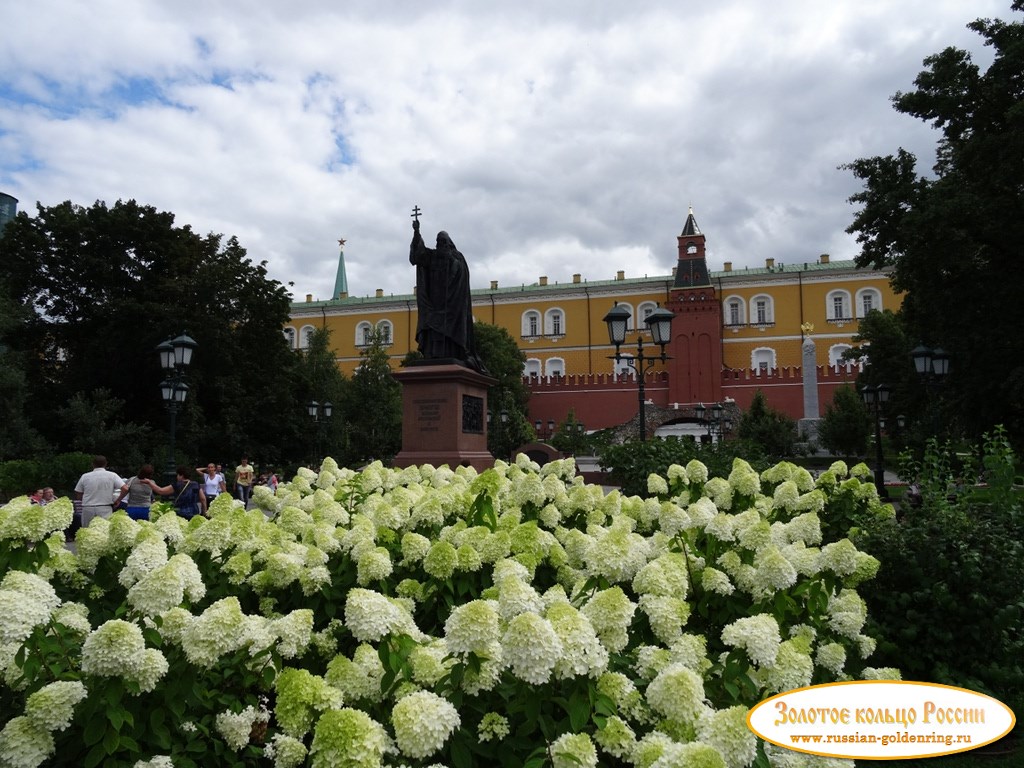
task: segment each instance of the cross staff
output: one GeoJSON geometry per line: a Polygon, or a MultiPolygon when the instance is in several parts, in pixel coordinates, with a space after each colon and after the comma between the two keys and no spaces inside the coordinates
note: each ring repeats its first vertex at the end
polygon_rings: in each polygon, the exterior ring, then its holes
{"type": "Polygon", "coordinates": [[[418,222],[418,218],[422,212],[418,206],[414,206],[411,216],[414,220],[418,222]]]}

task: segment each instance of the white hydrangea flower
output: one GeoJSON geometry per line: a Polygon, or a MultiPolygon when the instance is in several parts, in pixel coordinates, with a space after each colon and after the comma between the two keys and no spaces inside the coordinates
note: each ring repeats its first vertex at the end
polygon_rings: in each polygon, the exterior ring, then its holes
{"type": "Polygon", "coordinates": [[[840,576],[846,576],[852,574],[856,571],[858,563],[857,557],[858,551],[855,546],[847,537],[836,542],[827,544],[821,549],[820,558],[820,566],[822,570],[830,570],[840,576]]]}
{"type": "Polygon", "coordinates": [[[357,583],[362,586],[366,586],[373,582],[383,581],[392,574],[393,568],[389,551],[383,547],[376,547],[362,553],[357,562],[357,583]]]}
{"type": "Polygon", "coordinates": [[[549,748],[553,768],[595,768],[598,764],[597,751],[589,735],[585,733],[564,733],[552,742],[549,748]]]}
{"type": "Polygon", "coordinates": [[[306,747],[302,741],[293,737],[280,733],[274,735],[272,741],[264,747],[264,756],[274,761],[274,768],[297,768],[305,764],[307,753],[306,747]]]}
{"type": "Polygon", "coordinates": [[[647,687],[647,700],[653,709],[664,716],[686,725],[694,725],[708,708],[705,699],[703,680],[700,675],[682,664],[670,664],[659,672],[647,687]]]}
{"type": "Polygon", "coordinates": [[[0,643],[23,643],[31,634],[34,628],[48,622],[53,612],[61,602],[51,584],[39,576],[20,570],[10,570],[0,582],[0,643]]]}
{"type": "Polygon", "coordinates": [[[215,719],[215,726],[217,731],[232,749],[238,751],[242,749],[249,743],[253,725],[258,722],[265,723],[269,721],[269,712],[263,708],[258,709],[250,705],[238,713],[227,710],[218,714],[215,719]]]}
{"type": "Polygon", "coordinates": [[[238,649],[246,640],[246,620],[237,597],[231,596],[215,602],[187,625],[180,634],[183,649],[190,662],[204,668],[212,667],[221,657],[238,649]]]}
{"type": "Polygon", "coordinates": [[[728,575],[722,571],[709,566],[705,568],[701,574],[701,585],[704,590],[725,596],[732,594],[735,590],[734,586],[730,581],[728,575]]]}
{"type": "Polygon", "coordinates": [[[452,654],[475,653],[482,656],[492,644],[500,641],[499,617],[495,602],[482,600],[475,600],[455,608],[449,615],[445,623],[445,638],[448,649],[452,654]]]}
{"type": "Polygon", "coordinates": [[[835,642],[822,645],[817,648],[815,655],[815,663],[819,666],[829,671],[837,677],[843,674],[847,654],[844,646],[835,642]]]}
{"type": "Polygon", "coordinates": [[[336,656],[329,664],[325,676],[325,680],[344,694],[345,700],[362,700],[372,702],[380,701],[382,694],[381,685],[385,671],[376,649],[368,644],[362,644],[355,649],[351,660],[342,655],[336,656]]]}
{"type": "Polygon", "coordinates": [[[284,658],[293,658],[302,655],[311,643],[314,620],[313,611],[309,609],[297,609],[284,616],[272,620],[272,631],[280,640],[277,647],[278,653],[284,658]]]}
{"type": "Polygon", "coordinates": [[[585,559],[587,568],[591,574],[605,577],[611,583],[629,582],[646,562],[649,551],[649,542],[643,537],[631,531],[626,518],[618,517],[611,528],[594,533],[594,546],[588,549],[585,559]]]}
{"type": "Polygon", "coordinates": [[[867,618],[867,610],[865,602],[856,592],[850,589],[842,589],[838,595],[830,598],[828,606],[829,622],[831,628],[839,634],[852,639],[857,639],[867,618]]]}
{"type": "Polygon", "coordinates": [[[744,649],[751,660],[759,666],[764,667],[774,664],[781,642],[780,630],[777,621],[769,614],[759,614],[754,616],[741,618],[726,626],[722,632],[722,641],[727,645],[744,649]]]}
{"type": "Polygon", "coordinates": [[[754,564],[756,571],[755,579],[760,591],[767,594],[784,589],[796,583],[797,577],[797,571],[774,543],[761,548],[755,553],[754,564]]]}
{"type": "Polygon", "coordinates": [[[534,684],[542,684],[548,681],[563,652],[563,646],[551,623],[535,613],[523,613],[516,616],[510,621],[501,641],[503,660],[513,673],[523,681],[534,684]]]}
{"type": "Polygon", "coordinates": [[[390,747],[388,735],[382,726],[362,711],[349,708],[328,710],[317,721],[309,754],[311,768],[379,768],[383,763],[383,757],[390,747]]]}
{"type": "Polygon", "coordinates": [[[579,611],[568,602],[557,601],[548,606],[545,617],[550,623],[562,644],[563,652],[554,669],[555,679],[565,679],[580,676],[596,678],[607,669],[609,657],[608,651],[601,643],[590,621],[579,611]]]}
{"type": "Polygon", "coordinates": [[[80,681],[56,681],[45,686],[29,696],[26,702],[25,715],[35,723],[51,732],[65,730],[71,723],[76,705],[87,697],[87,689],[80,681]]]}
{"type": "MultiPolygon", "coordinates": [[[[698,529],[703,529],[719,514],[719,510],[711,499],[706,497],[701,497],[687,507],[687,512],[691,522],[692,527],[698,529]]],[[[727,486],[724,480],[722,482],[727,486]]]]}
{"type": "Polygon", "coordinates": [[[665,478],[655,473],[653,473],[648,476],[647,485],[647,490],[649,494],[656,496],[668,494],[669,490],[668,484],[665,478]]]}
{"type": "Polygon", "coordinates": [[[497,582],[498,592],[497,608],[501,618],[507,621],[515,616],[525,612],[542,613],[544,609],[544,601],[534,588],[525,581],[515,576],[504,576],[497,582]]]}
{"type": "Polygon", "coordinates": [[[636,746],[636,734],[626,721],[616,715],[607,718],[604,725],[595,732],[594,739],[603,751],[621,760],[627,759],[633,752],[636,746]]]}
{"type": "Polygon", "coordinates": [[[640,596],[638,603],[641,610],[647,617],[652,630],[657,638],[666,645],[670,645],[682,635],[682,627],[690,617],[690,606],[686,601],[676,597],[665,595],[644,594],[640,596]]]}
{"type": "Polygon", "coordinates": [[[60,624],[74,631],[83,637],[93,630],[88,618],[88,609],[84,604],[76,602],[66,602],[55,609],[51,617],[52,621],[60,624]]]}
{"type": "Polygon", "coordinates": [[[726,768],[745,768],[753,762],[756,756],[758,739],[747,726],[746,718],[748,710],[745,706],[741,705],[706,713],[697,723],[697,736],[700,741],[716,749],[722,756],[725,762],[726,768]]]}
{"type": "Polygon", "coordinates": [[[359,588],[354,588],[348,591],[345,609],[345,624],[359,642],[376,642],[389,633],[406,634],[419,641],[425,637],[416,626],[411,613],[397,600],[391,599],[375,591],[359,588]]]}
{"type": "Polygon", "coordinates": [[[897,668],[887,667],[878,668],[866,667],[861,673],[861,679],[866,680],[881,680],[898,681],[902,680],[901,672],[897,668]]]}
{"type": "Polygon", "coordinates": [[[421,759],[438,752],[461,723],[461,719],[456,709],[448,700],[428,691],[418,691],[401,698],[392,709],[392,720],[397,744],[402,753],[414,759],[421,759]]]}
{"type": "Polygon", "coordinates": [[[686,470],[690,483],[706,483],[709,475],[706,465],[696,459],[692,459],[686,466],[686,470]]]}
{"type": "Polygon", "coordinates": [[[133,768],[174,768],[173,762],[170,756],[161,755],[159,756],[155,756],[147,760],[139,760],[134,764],[133,768]]]}
{"type": "Polygon", "coordinates": [[[140,626],[117,618],[106,622],[91,633],[85,640],[82,647],[82,670],[85,674],[106,677],[119,677],[123,675],[131,661],[141,655],[145,649],[145,641],[140,626]]]}
{"type": "Polygon", "coordinates": [[[765,688],[767,693],[778,693],[810,685],[813,672],[813,661],[808,653],[804,649],[805,643],[800,639],[793,639],[781,642],[774,664],[764,669],[765,675],[765,688]]]}
{"type": "Polygon", "coordinates": [[[614,653],[622,650],[628,645],[628,629],[637,605],[629,600],[621,588],[616,586],[596,593],[580,610],[590,621],[602,643],[608,650],[614,653]]]}
{"type": "Polygon", "coordinates": [[[3,756],[5,768],[35,768],[43,763],[55,752],[55,743],[50,731],[26,716],[17,716],[8,721],[0,732],[0,756],[3,756]]]}

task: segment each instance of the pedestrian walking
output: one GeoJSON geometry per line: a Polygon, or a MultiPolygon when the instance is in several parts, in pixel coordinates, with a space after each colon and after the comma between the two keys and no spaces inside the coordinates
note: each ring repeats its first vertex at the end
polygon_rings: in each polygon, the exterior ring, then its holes
{"type": "Polygon", "coordinates": [[[80,500],[82,507],[81,527],[87,527],[94,517],[103,517],[109,519],[113,513],[115,496],[120,492],[127,493],[128,486],[120,476],[106,468],[107,460],[102,454],[93,457],[93,469],[80,477],[74,489],[75,499],[80,500]]]}

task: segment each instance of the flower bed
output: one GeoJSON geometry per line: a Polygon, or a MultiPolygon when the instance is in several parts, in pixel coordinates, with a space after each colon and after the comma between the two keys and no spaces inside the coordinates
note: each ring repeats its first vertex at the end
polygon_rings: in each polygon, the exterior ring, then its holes
{"type": "Polygon", "coordinates": [[[875,642],[862,633],[867,611],[855,588],[876,573],[878,562],[845,539],[823,543],[822,527],[893,513],[877,499],[867,467],[836,464],[815,481],[806,470],[784,462],[759,475],[738,459],[729,478],[710,478],[699,461],[649,478],[649,498],[626,497],[583,482],[570,459],[539,467],[522,456],[480,474],[469,468],[341,469],[329,458],[318,472],[303,470],[274,495],[257,486],[252,511],[222,494],[211,507],[211,518],[186,521],[158,504],[151,521],[135,522],[121,512],[76,533],[76,554],[64,547],[63,530],[72,522],[70,501],[37,508],[18,498],[0,511],[0,765],[169,766],[253,765],[370,766],[698,766],[795,765],[814,758],[760,744],[745,725],[747,708],[774,693],[817,682],[898,675],[866,666],[875,642]]]}

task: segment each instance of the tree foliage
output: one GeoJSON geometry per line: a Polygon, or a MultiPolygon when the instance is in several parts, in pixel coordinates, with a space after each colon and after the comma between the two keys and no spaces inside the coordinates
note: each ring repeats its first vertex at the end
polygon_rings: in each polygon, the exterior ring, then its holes
{"type": "Polygon", "coordinates": [[[488,433],[488,448],[496,458],[509,458],[517,447],[535,438],[535,433],[528,419],[529,391],[523,382],[523,371],[526,358],[506,328],[477,321],[474,325],[474,333],[479,355],[490,375],[498,380],[488,391],[488,407],[491,413],[491,423],[488,433]],[[502,421],[500,414],[504,411],[508,420],[502,421]]]}
{"type": "Polygon", "coordinates": [[[382,331],[374,329],[369,345],[362,350],[360,362],[347,388],[348,395],[345,401],[344,415],[347,432],[348,463],[354,466],[378,460],[388,463],[401,449],[401,431],[402,405],[400,384],[394,379],[382,331]]]}
{"type": "Polygon", "coordinates": [[[832,403],[826,406],[825,414],[818,424],[818,439],[822,446],[833,454],[851,458],[865,455],[867,448],[867,441],[872,425],[872,420],[860,396],[854,387],[843,386],[836,389],[832,403]]]}
{"type": "Polygon", "coordinates": [[[779,459],[792,455],[797,433],[795,422],[782,412],[769,406],[763,392],[759,389],[755,393],[749,409],[741,416],[736,433],[740,439],[758,446],[763,453],[772,458],[779,459]]]}
{"type": "Polygon", "coordinates": [[[54,450],[64,450],[82,435],[70,435],[55,406],[70,402],[77,395],[103,390],[122,403],[125,423],[165,425],[158,385],[163,377],[154,347],[185,330],[199,344],[188,372],[189,398],[179,417],[178,443],[186,454],[226,460],[246,452],[256,461],[294,451],[303,428],[301,412],[294,412],[295,361],[280,332],[289,315],[290,298],[284,286],[268,277],[264,262],[254,263],[235,239],[215,234],[199,235],[187,227],[174,226],[174,215],[130,200],[109,206],[101,201],[87,208],[66,202],[50,207],[38,206],[35,218],[22,212],[8,224],[0,241],[0,279],[13,303],[27,313],[9,345],[25,362],[25,376],[33,383],[24,407],[29,420],[54,450]]]}
{"type": "MultiPolygon", "coordinates": [[[[977,435],[999,422],[1006,423],[1015,437],[1024,434],[1024,335],[999,332],[1014,315],[1023,288],[1019,265],[1024,230],[1024,23],[979,19],[968,25],[992,48],[993,62],[983,71],[968,52],[951,47],[927,58],[913,90],[893,96],[895,110],[927,122],[940,131],[931,175],[920,174],[915,156],[901,148],[893,155],[858,159],[846,166],[865,186],[849,200],[860,207],[848,231],[855,234],[863,250],[856,260],[860,266],[893,267],[893,288],[907,294],[902,310],[911,339],[951,352],[953,365],[946,392],[971,434],[977,435]]],[[[1012,11],[1024,11],[1024,0],[1013,0],[1012,11]]]]}

